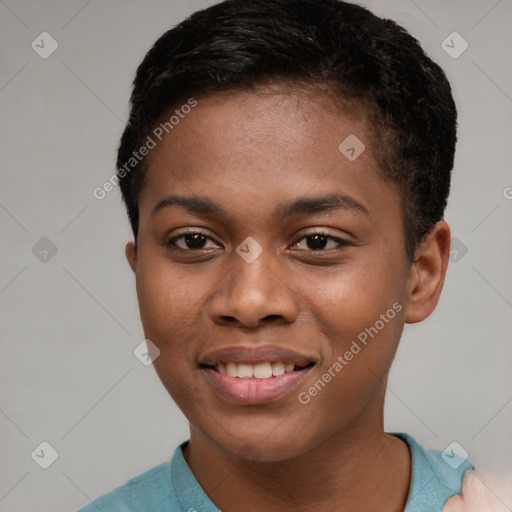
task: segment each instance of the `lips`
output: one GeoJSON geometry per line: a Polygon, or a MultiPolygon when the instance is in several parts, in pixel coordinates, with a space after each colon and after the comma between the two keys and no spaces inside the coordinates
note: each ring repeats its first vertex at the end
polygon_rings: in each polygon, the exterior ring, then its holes
{"type": "Polygon", "coordinates": [[[259,404],[275,400],[288,393],[302,382],[306,375],[317,362],[316,358],[280,347],[267,345],[259,347],[230,347],[212,352],[208,354],[200,360],[200,367],[213,390],[224,399],[241,404],[259,404]]]}

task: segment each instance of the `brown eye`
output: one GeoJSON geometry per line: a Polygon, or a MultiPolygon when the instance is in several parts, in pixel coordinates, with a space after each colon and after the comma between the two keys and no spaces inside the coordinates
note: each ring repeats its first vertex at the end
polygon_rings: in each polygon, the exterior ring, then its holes
{"type": "Polygon", "coordinates": [[[303,250],[319,251],[326,250],[330,250],[338,248],[341,250],[345,247],[351,245],[350,243],[345,240],[335,237],[329,235],[324,233],[313,233],[305,236],[298,242],[293,246],[303,250]],[[302,242],[306,240],[305,247],[300,248],[299,246],[302,242]]]}
{"type": "Polygon", "coordinates": [[[209,240],[213,242],[211,238],[200,232],[190,232],[179,235],[168,240],[164,245],[170,246],[174,246],[182,250],[189,251],[211,248],[206,246],[209,240]]]}

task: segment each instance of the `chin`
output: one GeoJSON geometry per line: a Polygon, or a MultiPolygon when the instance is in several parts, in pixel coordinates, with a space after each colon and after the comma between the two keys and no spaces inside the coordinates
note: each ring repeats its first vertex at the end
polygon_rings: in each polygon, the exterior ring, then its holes
{"type": "Polygon", "coordinates": [[[269,435],[262,433],[266,431],[254,432],[234,433],[229,429],[222,437],[217,430],[214,436],[206,435],[210,440],[218,449],[226,454],[238,459],[256,462],[276,462],[290,460],[305,454],[310,450],[314,449],[314,443],[308,443],[304,438],[300,439],[298,435],[285,432],[278,435],[274,432],[269,435]],[[298,441],[302,441],[299,445],[298,441]]]}

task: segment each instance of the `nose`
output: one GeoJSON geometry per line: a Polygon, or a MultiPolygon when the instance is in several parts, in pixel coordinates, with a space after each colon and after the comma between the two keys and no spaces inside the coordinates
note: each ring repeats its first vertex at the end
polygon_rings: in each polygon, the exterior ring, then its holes
{"type": "Polygon", "coordinates": [[[300,301],[297,295],[288,286],[283,275],[278,275],[277,265],[270,266],[271,255],[265,255],[265,250],[256,261],[248,263],[236,254],[233,255],[233,262],[229,262],[231,270],[217,285],[210,303],[210,313],[214,322],[221,325],[233,325],[238,327],[254,329],[265,324],[280,324],[293,323],[298,315],[300,301]]]}

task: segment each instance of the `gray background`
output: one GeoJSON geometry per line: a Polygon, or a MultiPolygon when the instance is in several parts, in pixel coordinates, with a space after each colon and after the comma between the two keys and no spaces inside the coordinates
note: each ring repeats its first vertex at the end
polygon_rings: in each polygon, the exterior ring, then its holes
{"type": "MultiPolygon", "coordinates": [[[[113,174],[116,147],[127,116],[130,86],[137,65],[159,35],[195,10],[208,6],[205,0],[102,1],[98,0],[48,1],[0,0],[0,117],[1,121],[0,262],[1,398],[0,511],[11,512],[72,511],[154,465],[168,460],[176,446],[188,437],[187,422],[162,387],[152,368],[143,366],[132,353],[143,337],[138,315],[133,276],[124,258],[124,244],[131,237],[118,189],[99,202],[91,192],[113,174]],[[58,451],[58,459],[47,469],[40,468],[30,455],[45,440],[58,451]],[[60,46],[45,60],[30,47],[43,30],[49,32],[60,46]],[[49,249],[45,236],[58,248],[56,254],[40,252],[49,249]]],[[[429,54],[443,66],[452,82],[460,114],[459,142],[451,199],[446,216],[456,239],[444,292],[438,310],[425,323],[407,326],[391,375],[386,406],[386,430],[410,432],[423,445],[442,449],[456,440],[480,469],[510,477],[512,449],[512,333],[512,175],[511,171],[512,73],[510,65],[512,2],[492,0],[375,0],[364,3],[375,12],[397,20],[420,40],[429,54]],[[455,30],[470,44],[467,50],[455,60],[440,45],[455,30]]]]}

